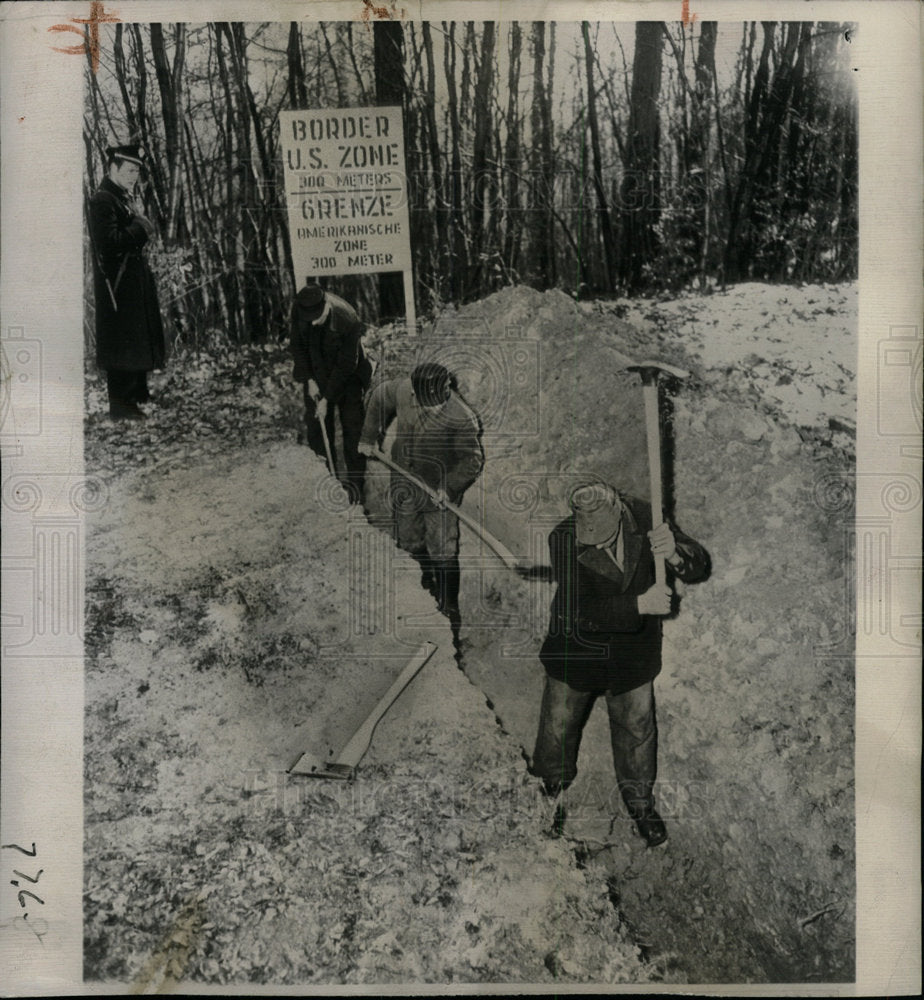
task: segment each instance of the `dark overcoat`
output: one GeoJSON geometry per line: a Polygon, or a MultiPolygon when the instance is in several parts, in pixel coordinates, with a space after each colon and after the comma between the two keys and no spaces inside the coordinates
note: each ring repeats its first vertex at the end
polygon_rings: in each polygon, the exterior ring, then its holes
{"type": "Polygon", "coordinates": [[[105,370],[148,372],[163,367],[165,356],[164,332],[154,277],[143,255],[143,248],[148,240],[148,233],[132,209],[127,193],[107,176],[89,202],[91,246],[93,254],[96,319],[96,357],[98,366],[105,370]]]}
{"type": "MultiPolygon", "coordinates": [[[[557,588],[551,604],[549,630],[538,656],[550,676],[580,690],[609,690],[615,693],[627,692],[655,678],[661,669],[662,617],[638,613],[638,597],[655,583],[654,559],[647,533],[651,528],[650,505],[634,497],[622,497],[627,510],[623,518],[624,564],[621,572],[603,550],[576,542],[574,515],[560,522],[548,536],[552,569],[557,588]]],[[[681,563],[667,571],[687,583],[703,579],[708,571],[708,557],[701,546],[671,525],[681,563]]]]}
{"type": "Polygon", "coordinates": [[[302,288],[296,297],[292,312],[290,332],[290,346],[294,361],[293,378],[304,385],[312,378],[317,384],[321,395],[331,404],[339,403],[348,384],[359,383],[363,390],[368,389],[372,368],[365,356],[361,340],[365,327],[353,308],[341,298],[329,292],[324,293],[330,305],[330,313],[322,325],[312,322],[312,307],[307,304],[308,288],[302,288]]]}

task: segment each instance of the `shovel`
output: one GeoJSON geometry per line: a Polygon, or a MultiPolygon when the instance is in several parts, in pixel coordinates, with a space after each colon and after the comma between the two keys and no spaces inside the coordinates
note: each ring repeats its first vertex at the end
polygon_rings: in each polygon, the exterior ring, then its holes
{"type": "Polygon", "coordinates": [[[326,414],[324,419],[319,420],[329,469],[330,475],[336,477],[336,471],[329,439],[326,426],[326,414]]]}
{"type": "Polygon", "coordinates": [[[402,476],[425,493],[434,502],[455,515],[480,538],[485,542],[508,568],[527,578],[535,578],[541,567],[523,566],[504,544],[473,518],[456,505],[445,499],[440,499],[434,489],[399,465],[381,450],[377,449],[372,456],[402,476]]]}

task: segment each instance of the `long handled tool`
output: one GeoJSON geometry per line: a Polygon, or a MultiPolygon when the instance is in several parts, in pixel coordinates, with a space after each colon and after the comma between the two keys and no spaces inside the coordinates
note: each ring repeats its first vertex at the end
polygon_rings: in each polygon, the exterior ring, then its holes
{"type": "Polygon", "coordinates": [[[380,450],[376,450],[373,456],[426,493],[429,498],[455,515],[474,532],[489,546],[508,568],[519,573],[527,572],[526,568],[520,566],[519,562],[506,546],[473,518],[456,505],[445,499],[440,499],[435,490],[416,476],[406,470],[380,450]]]}
{"type": "Polygon", "coordinates": [[[330,474],[336,477],[336,471],[329,439],[326,426],[326,413],[325,418],[319,420],[330,474]]]}
{"type": "Polygon", "coordinates": [[[425,642],[420,647],[359,728],[340,752],[335,762],[322,761],[307,754],[301,754],[289,769],[288,773],[322,778],[349,779],[353,777],[357,766],[369,748],[375,728],[388,709],[432,655],[438,647],[433,642],[425,642]]]}
{"type": "MultiPolygon", "coordinates": [[[[648,361],[626,366],[626,370],[638,372],[641,377],[645,407],[647,444],[649,464],[652,522],[653,528],[664,521],[663,498],[658,383],[660,372],[681,380],[689,377],[689,373],[681,369],[659,362],[648,361]]],[[[655,557],[656,584],[663,585],[666,581],[666,570],[664,557],[655,557]]]]}

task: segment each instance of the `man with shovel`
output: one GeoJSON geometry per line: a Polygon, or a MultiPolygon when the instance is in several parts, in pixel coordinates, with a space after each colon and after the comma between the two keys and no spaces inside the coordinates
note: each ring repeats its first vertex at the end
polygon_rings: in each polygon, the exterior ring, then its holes
{"type": "MultiPolygon", "coordinates": [[[[294,361],[294,379],[304,385],[307,440],[313,451],[333,465],[334,409],[339,410],[346,474],[344,484],[353,503],[362,503],[365,460],[359,453],[358,444],[364,418],[363,396],[371,377],[371,365],[365,355],[361,340],[364,328],[355,311],[345,300],[323,289],[309,278],[296,297],[291,319],[290,345],[294,361]]],[[[336,468],[331,467],[330,474],[337,475],[336,468]]]]}
{"type": "Polygon", "coordinates": [[[435,594],[441,611],[456,626],[460,620],[459,604],[460,570],[458,558],[459,518],[447,505],[458,505],[467,489],[479,475],[484,464],[480,419],[454,389],[454,378],[445,367],[432,361],[416,366],[410,377],[384,381],[371,392],[359,448],[363,455],[380,458],[393,469],[389,492],[398,544],[418,560],[423,570],[422,584],[435,594]],[[391,422],[396,422],[396,435],[390,459],[378,449],[391,422]]]}
{"type": "MultiPolygon", "coordinates": [[[[547,674],[531,771],[543,779],[545,791],[554,797],[574,781],[581,734],[595,699],[603,694],[609,717],[613,759],[620,794],[646,845],[653,848],[667,839],[666,825],[656,810],[653,791],[657,766],[657,734],[653,681],[661,669],[662,619],[672,611],[669,583],[656,580],[656,562],[664,560],[672,576],[690,583],[706,578],[709,557],[697,543],[663,521],[653,529],[650,505],[621,494],[607,482],[595,481],[574,489],[570,498],[571,515],[556,526],[549,537],[553,579],[558,585],[552,602],[549,629],[539,655],[547,674]]],[[[561,806],[555,823],[563,823],[561,806]]]]}

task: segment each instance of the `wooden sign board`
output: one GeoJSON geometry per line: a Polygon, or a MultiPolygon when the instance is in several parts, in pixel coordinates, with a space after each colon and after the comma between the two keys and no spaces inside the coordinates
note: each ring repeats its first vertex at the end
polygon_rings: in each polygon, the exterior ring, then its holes
{"type": "Polygon", "coordinates": [[[308,277],[402,271],[410,275],[411,263],[403,124],[400,106],[283,111],[279,113],[282,156],[284,164],[288,217],[296,285],[308,277]]]}

